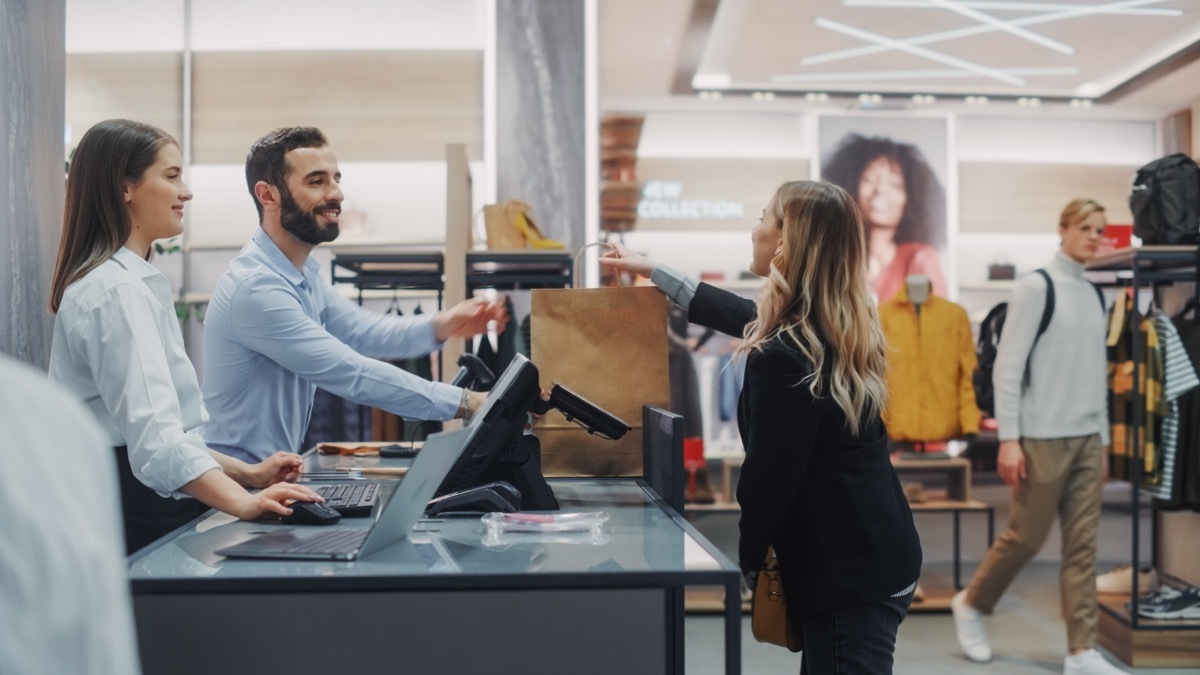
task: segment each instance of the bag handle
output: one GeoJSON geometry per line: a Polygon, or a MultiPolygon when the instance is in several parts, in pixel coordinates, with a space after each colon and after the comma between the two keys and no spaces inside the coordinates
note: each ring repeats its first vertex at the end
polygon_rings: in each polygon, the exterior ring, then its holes
{"type": "MultiPolygon", "coordinates": [[[[600,246],[604,246],[619,254],[618,248],[607,242],[593,242],[582,247],[577,251],[574,258],[573,275],[573,279],[577,280],[581,278],[581,272],[580,268],[583,253],[590,248],[600,246]]],[[[616,275],[617,283],[617,287],[621,287],[621,276],[619,272],[616,275]]]]}

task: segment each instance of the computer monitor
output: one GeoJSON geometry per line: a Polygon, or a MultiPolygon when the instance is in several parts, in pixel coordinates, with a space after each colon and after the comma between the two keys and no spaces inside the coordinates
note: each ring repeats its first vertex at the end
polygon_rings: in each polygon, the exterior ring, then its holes
{"type": "Polygon", "coordinates": [[[539,374],[535,365],[518,353],[491,389],[485,403],[464,428],[470,432],[463,451],[435,494],[440,496],[473,488],[496,481],[506,481],[521,491],[521,508],[525,510],[557,510],[558,504],[540,469],[540,446],[535,436],[525,433],[529,409],[539,400],[540,390],[539,374]]]}
{"type": "Polygon", "coordinates": [[[684,507],[683,453],[684,421],[682,416],[656,407],[643,406],[643,480],[673,508],[682,514],[684,507]]]}

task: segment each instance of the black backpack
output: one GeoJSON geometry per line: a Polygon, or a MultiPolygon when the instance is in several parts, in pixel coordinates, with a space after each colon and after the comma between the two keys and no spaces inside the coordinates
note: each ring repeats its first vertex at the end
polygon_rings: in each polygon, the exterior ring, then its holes
{"type": "MultiPolygon", "coordinates": [[[[995,403],[992,377],[1000,339],[1006,318],[1008,303],[1003,301],[991,309],[981,324],[976,350],[978,363],[973,375],[973,382],[977,406],[988,417],[995,417],[995,403]]],[[[1047,285],[1045,305],[1036,336],[1026,361],[1022,384],[1023,389],[1029,386],[1031,375],[1031,360],[1033,351],[1042,334],[1046,331],[1052,318],[1055,306],[1055,289],[1052,281],[1045,269],[1038,269],[1034,271],[1043,277],[1047,285]]],[[[1099,298],[1102,311],[1106,311],[1106,304],[1101,289],[1093,284],[1099,298]]]]}
{"type": "Polygon", "coordinates": [[[1147,245],[1169,245],[1192,244],[1200,242],[1200,167],[1189,157],[1180,152],[1156,160],[1142,167],[1136,173],[1129,199],[1129,206],[1134,218],[1133,233],[1147,245]]]}

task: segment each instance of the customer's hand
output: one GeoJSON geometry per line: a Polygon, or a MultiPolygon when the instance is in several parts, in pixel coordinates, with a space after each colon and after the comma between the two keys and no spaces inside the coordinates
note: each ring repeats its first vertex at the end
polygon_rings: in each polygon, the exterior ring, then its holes
{"type": "Polygon", "coordinates": [[[607,251],[598,259],[601,266],[615,270],[643,276],[650,277],[657,263],[649,258],[634,252],[620,242],[612,242],[611,245],[615,247],[616,251],[607,251]]]}
{"type": "Polygon", "coordinates": [[[248,493],[234,514],[241,520],[254,520],[270,514],[282,516],[291,515],[292,509],[287,505],[295,501],[318,502],[324,501],[321,497],[306,487],[289,483],[278,483],[253,494],[248,493]]]}
{"type": "Polygon", "coordinates": [[[1014,440],[1000,442],[997,460],[997,470],[1002,480],[1011,487],[1016,488],[1020,481],[1026,479],[1026,459],[1019,442],[1014,440]]]}
{"type": "Polygon", "coordinates": [[[490,322],[495,321],[497,332],[503,332],[509,318],[505,303],[501,301],[489,301],[483,298],[471,298],[436,314],[432,320],[437,340],[441,342],[453,337],[472,337],[486,331],[490,322]]]}
{"type": "Polygon", "coordinates": [[[253,465],[247,473],[246,482],[247,487],[264,488],[282,482],[295,482],[301,474],[303,462],[300,456],[294,453],[280,451],[272,455],[257,465],[253,465]]]}

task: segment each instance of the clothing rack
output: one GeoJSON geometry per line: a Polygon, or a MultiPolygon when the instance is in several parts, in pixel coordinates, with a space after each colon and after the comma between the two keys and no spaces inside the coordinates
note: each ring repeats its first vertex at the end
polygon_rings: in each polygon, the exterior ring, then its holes
{"type": "MultiPolygon", "coordinates": [[[[1150,621],[1140,618],[1136,610],[1136,600],[1140,597],[1137,571],[1141,567],[1140,532],[1142,465],[1142,410],[1140,373],[1143,347],[1139,336],[1141,320],[1137,299],[1142,288],[1154,289],[1177,283],[1196,283],[1196,297],[1200,300],[1200,267],[1197,263],[1198,250],[1196,246],[1146,246],[1138,248],[1124,249],[1093,260],[1085,267],[1088,273],[1109,273],[1092,281],[1103,287],[1130,287],[1135,290],[1130,325],[1133,332],[1132,349],[1133,367],[1132,378],[1131,484],[1130,488],[1132,517],[1131,562],[1134,570],[1130,597],[1135,603],[1133,609],[1126,610],[1122,602],[1114,606],[1101,601],[1102,622],[1108,616],[1126,627],[1130,634],[1126,644],[1104,645],[1133,665],[1144,665],[1133,661],[1137,658],[1132,632],[1137,631],[1190,631],[1200,634],[1200,627],[1195,622],[1187,623],[1163,621],[1150,621]]],[[[1158,564],[1157,521],[1151,505],[1151,564],[1158,564]]],[[[1102,629],[1101,637],[1113,637],[1102,629]]]]}

